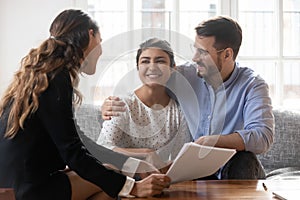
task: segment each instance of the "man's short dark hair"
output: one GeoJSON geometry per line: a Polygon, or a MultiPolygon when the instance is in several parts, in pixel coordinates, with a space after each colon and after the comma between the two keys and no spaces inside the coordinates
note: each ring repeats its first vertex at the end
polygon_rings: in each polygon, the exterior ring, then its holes
{"type": "Polygon", "coordinates": [[[215,37],[215,42],[214,47],[218,50],[220,50],[226,48],[232,48],[234,53],[234,59],[237,57],[242,40],[242,30],[240,26],[236,21],[229,17],[225,16],[217,16],[219,17],[212,18],[208,20],[201,22],[195,29],[198,36],[202,36],[206,37],[213,36],[215,37]]]}

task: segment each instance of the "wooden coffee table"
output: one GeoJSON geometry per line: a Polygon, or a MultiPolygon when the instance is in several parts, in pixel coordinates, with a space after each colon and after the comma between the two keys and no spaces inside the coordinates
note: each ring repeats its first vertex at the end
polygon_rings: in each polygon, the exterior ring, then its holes
{"type": "MultiPolygon", "coordinates": [[[[276,199],[272,192],[275,191],[299,191],[299,195],[296,199],[300,199],[300,180],[208,180],[202,181],[188,181],[175,184],[171,185],[170,188],[164,190],[163,194],[158,197],[146,198],[156,200],[173,199],[180,200],[186,199],[190,200],[207,199],[220,199],[224,200],[241,199],[252,199],[259,200],[276,199]],[[266,185],[267,192],[263,186],[263,183],[266,185]]],[[[145,200],[145,198],[135,198],[135,200],[141,199],[145,200]]]]}
{"type": "Polygon", "coordinates": [[[14,192],[12,188],[0,188],[0,200],[15,200],[15,196],[14,192]]]}

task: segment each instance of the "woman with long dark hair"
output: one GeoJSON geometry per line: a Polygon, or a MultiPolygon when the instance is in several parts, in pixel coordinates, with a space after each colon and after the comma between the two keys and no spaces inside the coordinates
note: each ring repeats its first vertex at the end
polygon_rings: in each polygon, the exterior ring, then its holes
{"type": "Polygon", "coordinates": [[[17,198],[23,200],[46,199],[108,199],[115,198],[120,194],[129,194],[143,197],[158,194],[169,185],[169,178],[161,174],[153,174],[143,180],[136,182],[132,179],[105,167],[87,151],[78,135],[74,121],[73,111],[73,105],[81,102],[82,97],[77,88],[79,80],[79,73],[93,74],[96,69],[96,63],[102,52],[101,45],[101,36],[97,24],[86,14],[79,10],[68,9],[62,12],[55,18],[50,28],[51,36],[47,39],[37,48],[33,49],[22,60],[20,69],[16,73],[13,80],[1,99],[0,110],[0,187],[13,187],[17,198]],[[66,166],[71,169],[65,172],[66,166]]]}

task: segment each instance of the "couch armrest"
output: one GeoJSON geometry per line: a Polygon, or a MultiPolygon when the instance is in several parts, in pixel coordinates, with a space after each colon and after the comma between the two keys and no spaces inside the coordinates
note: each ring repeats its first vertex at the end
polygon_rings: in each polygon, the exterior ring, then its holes
{"type": "Polygon", "coordinates": [[[294,111],[280,110],[274,110],[275,124],[275,129],[274,142],[269,151],[264,154],[258,156],[260,160],[265,168],[267,173],[273,170],[282,168],[291,167],[300,167],[300,134],[300,113],[294,111]]]}

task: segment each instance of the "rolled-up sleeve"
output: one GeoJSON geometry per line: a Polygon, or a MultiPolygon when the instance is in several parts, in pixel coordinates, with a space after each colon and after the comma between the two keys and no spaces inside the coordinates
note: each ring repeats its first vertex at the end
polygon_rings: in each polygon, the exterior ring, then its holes
{"type": "Polygon", "coordinates": [[[271,100],[269,96],[269,89],[267,84],[263,80],[255,78],[257,80],[253,82],[247,93],[243,110],[244,126],[244,130],[235,130],[235,132],[238,132],[243,139],[245,144],[245,150],[258,154],[266,152],[269,149],[273,142],[274,128],[274,116],[272,111],[272,107],[271,100]]]}

